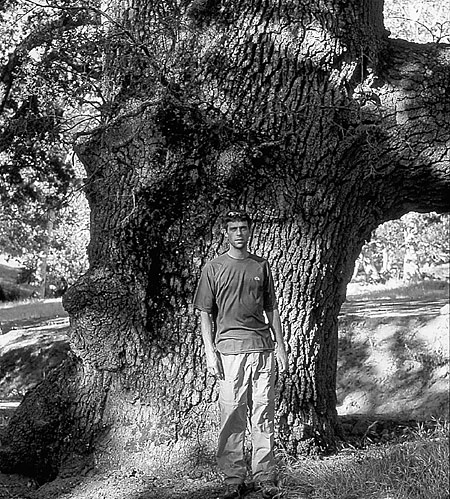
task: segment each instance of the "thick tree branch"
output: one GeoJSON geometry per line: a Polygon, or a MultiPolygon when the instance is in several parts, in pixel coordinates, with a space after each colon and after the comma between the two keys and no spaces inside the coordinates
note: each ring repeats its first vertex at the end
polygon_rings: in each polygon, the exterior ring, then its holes
{"type": "Polygon", "coordinates": [[[382,54],[382,61],[386,62],[380,74],[383,85],[375,77],[371,88],[379,98],[383,116],[382,130],[385,135],[379,160],[379,169],[389,173],[396,188],[396,209],[403,213],[412,210],[446,212],[450,211],[450,91],[450,46],[433,44],[420,45],[399,40],[392,40],[386,53],[382,54]]]}

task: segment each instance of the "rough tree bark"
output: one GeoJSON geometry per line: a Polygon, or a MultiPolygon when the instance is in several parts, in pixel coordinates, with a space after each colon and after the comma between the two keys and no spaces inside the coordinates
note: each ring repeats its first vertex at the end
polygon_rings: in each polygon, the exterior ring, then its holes
{"type": "Polygon", "coordinates": [[[109,91],[110,105],[105,108],[104,125],[78,142],[77,151],[87,170],[87,190],[91,211],[90,271],[65,295],[64,304],[71,317],[72,356],[62,368],[26,397],[8,429],[9,447],[2,464],[47,478],[55,475],[69,455],[110,459],[153,457],[162,464],[198,459],[202,449],[210,449],[214,431],[215,385],[205,372],[197,318],[189,306],[202,264],[223,249],[217,220],[225,208],[243,207],[256,219],[251,249],[268,257],[274,271],[290,362],[290,373],[279,380],[278,443],[292,453],[332,448],[340,434],[336,408],[337,317],[361,246],[379,224],[410,211],[449,211],[450,204],[449,46],[418,45],[388,38],[383,26],[382,1],[370,0],[291,2],[210,0],[185,2],[116,1],[105,17],[115,31],[105,55],[105,91],[109,91]]]}

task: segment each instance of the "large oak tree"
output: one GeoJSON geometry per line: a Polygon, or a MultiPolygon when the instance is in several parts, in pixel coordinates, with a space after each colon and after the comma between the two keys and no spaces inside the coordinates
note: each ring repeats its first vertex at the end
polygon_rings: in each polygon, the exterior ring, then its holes
{"type": "Polygon", "coordinates": [[[114,0],[105,4],[98,20],[110,31],[104,51],[102,125],[77,139],[77,153],[87,170],[86,190],[91,209],[90,271],[65,295],[64,304],[71,317],[70,339],[73,353],[64,365],[26,396],[8,428],[8,449],[2,453],[4,469],[22,470],[48,480],[57,473],[71,455],[119,460],[126,454],[175,466],[215,444],[215,381],[206,375],[197,317],[190,304],[202,264],[224,248],[218,220],[225,209],[246,208],[254,218],[252,251],[267,256],[273,268],[290,361],[289,373],[279,379],[278,444],[292,453],[332,448],[339,435],[336,401],[337,318],[355,262],[365,240],[378,225],[413,210],[445,212],[450,210],[450,47],[440,44],[421,45],[389,38],[383,24],[383,0],[317,0],[309,2],[260,0],[207,0],[185,1],[114,0]]]}

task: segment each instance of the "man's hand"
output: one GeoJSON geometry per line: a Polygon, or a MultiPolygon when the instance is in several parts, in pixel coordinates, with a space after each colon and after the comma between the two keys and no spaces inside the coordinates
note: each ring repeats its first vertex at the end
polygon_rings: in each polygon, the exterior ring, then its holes
{"type": "Polygon", "coordinates": [[[224,379],[223,367],[221,362],[220,355],[217,351],[214,344],[213,322],[211,314],[207,312],[201,311],[201,326],[202,336],[204,343],[206,358],[207,371],[212,375],[217,377],[220,379],[224,379]]]}
{"type": "Polygon", "coordinates": [[[281,348],[277,343],[276,354],[279,371],[281,373],[285,373],[288,369],[288,358],[284,344],[281,348]]]}
{"type": "Polygon", "coordinates": [[[223,380],[224,376],[223,368],[219,352],[213,351],[206,355],[207,370],[210,374],[219,378],[223,380]]]}
{"type": "Polygon", "coordinates": [[[281,321],[278,309],[275,309],[271,311],[266,311],[266,315],[268,319],[271,328],[274,333],[275,337],[276,347],[276,354],[279,371],[281,373],[288,371],[288,358],[285,344],[282,332],[282,328],[281,321]]]}

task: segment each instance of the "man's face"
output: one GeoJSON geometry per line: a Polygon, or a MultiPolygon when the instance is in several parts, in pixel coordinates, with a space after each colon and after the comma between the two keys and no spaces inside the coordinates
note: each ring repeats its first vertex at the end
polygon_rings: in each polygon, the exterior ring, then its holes
{"type": "Polygon", "coordinates": [[[250,235],[250,230],[247,221],[238,221],[236,222],[228,222],[226,231],[226,235],[231,246],[237,249],[245,249],[247,245],[250,235]]]}

